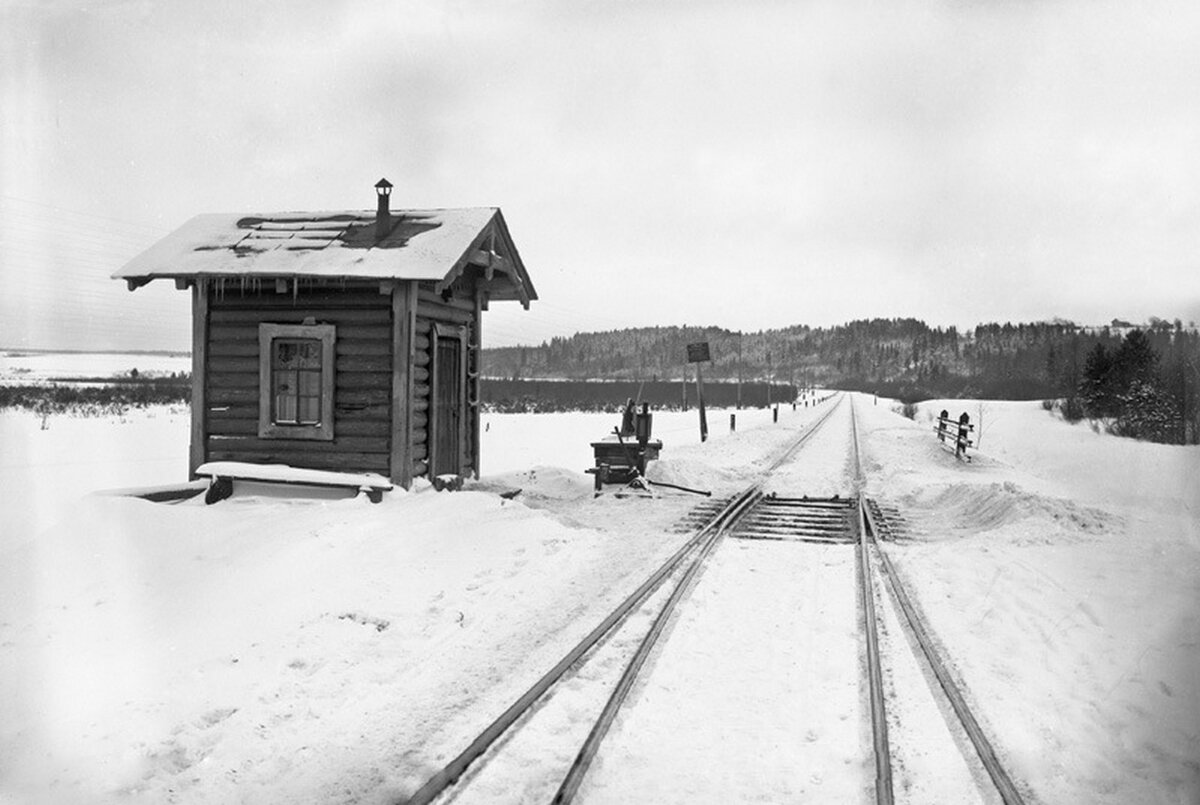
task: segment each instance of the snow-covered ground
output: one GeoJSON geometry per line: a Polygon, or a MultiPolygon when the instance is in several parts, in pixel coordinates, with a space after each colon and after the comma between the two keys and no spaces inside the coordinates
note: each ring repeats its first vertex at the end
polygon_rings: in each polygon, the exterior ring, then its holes
{"type": "Polygon", "coordinates": [[[1026,781],[1041,802],[1200,803],[1200,448],[1139,443],[1093,432],[1086,424],[1068,425],[1033,403],[933,401],[921,405],[916,424],[866,406],[868,494],[899,506],[911,522],[914,538],[889,553],[912,588],[977,708],[1007,755],[1014,778],[1026,781]],[[959,465],[930,438],[933,416],[943,408],[983,421],[981,450],[971,465],[959,465]]]}
{"type": "MultiPolygon", "coordinates": [[[[437,493],[427,486],[387,494],[383,503],[240,497],[207,507],[200,501],[166,505],[87,492],[184,480],[188,432],[187,411],[158,408],[109,419],[40,418],[19,411],[0,414],[0,802],[390,802],[412,791],[523,691],[687,537],[668,529],[698,498],[674,492],[655,500],[592,498],[589,443],[617,424],[613,415],[495,415],[485,418],[482,482],[462,493],[437,493]],[[496,493],[522,488],[512,501],[496,493]]],[[[859,397],[869,493],[904,510],[912,537],[889,547],[998,750],[1034,803],[1200,802],[1200,449],[1126,442],[1061,422],[1033,403],[985,402],[981,451],[966,465],[939,448],[927,416],[943,404],[923,404],[916,423],[859,397]]],[[[651,477],[724,493],[739,489],[816,416],[814,410],[782,408],[776,425],[767,411],[739,411],[737,433],[729,434],[727,412],[710,412],[712,439],[699,445],[694,413],[656,413],[655,430],[666,446],[651,477]]],[[[802,606],[815,567],[728,551],[705,574],[760,586],[723,608],[704,584],[686,615],[701,630],[675,629],[679,638],[729,630],[752,615],[735,605],[768,606],[772,587],[785,585],[802,606]]],[[[768,671],[758,687],[787,698],[791,681],[770,678],[772,644],[708,652],[703,689],[717,691],[720,675],[768,671]]],[[[823,791],[870,796],[857,763],[808,770],[785,792],[821,801],[823,791]]],[[[797,465],[789,480],[811,494],[829,494],[830,479],[797,465]]],[[[672,656],[689,648],[669,641],[653,662],[661,672],[685,673],[672,656]]],[[[803,633],[831,668],[845,650],[803,633]]],[[[727,716],[716,701],[688,730],[727,716]]],[[[794,701],[783,701],[771,730],[784,730],[794,701]]],[[[752,724],[726,730],[729,741],[752,740],[752,724]]],[[[710,766],[690,757],[690,771],[701,778],[710,766]]],[[[979,402],[949,404],[976,417],[979,402]]],[[[846,640],[844,625],[831,624],[832,640],[846,640]]]]}

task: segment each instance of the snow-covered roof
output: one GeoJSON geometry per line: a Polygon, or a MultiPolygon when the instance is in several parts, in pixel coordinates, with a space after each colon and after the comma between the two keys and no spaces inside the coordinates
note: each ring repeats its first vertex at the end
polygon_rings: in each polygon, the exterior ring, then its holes
{"type": "Polygon", "coordinates": [[[205,214],[196,216],[114,273],[114,278],[127,280],[132,288],[158,278],[193,279],[199,277],[302,277],[449,281],[472,261],[508,276],[519,293],[497,293],[492,298],[536,299],[536,294],[512,243],[498,207],[418,210],[398,210],[389,215],[386,234],[378,238],[375,211],[292,212],[260,214],[205,214]]]}

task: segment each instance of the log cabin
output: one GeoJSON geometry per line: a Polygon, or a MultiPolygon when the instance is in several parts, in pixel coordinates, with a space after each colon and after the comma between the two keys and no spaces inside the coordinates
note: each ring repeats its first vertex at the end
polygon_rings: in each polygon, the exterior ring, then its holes
{"type": "Polygon", "coordinates": [[[519,301],[526,309],[537,296],[498,207],[391,211],[391,183],[376,183],[376,211],[198,215],[114,273],[133,290],[156,279],[172,280],[192,298],[192,377],[190,474],[209,461],[233,461],[335,471],[379,473],[408,489],[417,477],[477,476],[480,468],[480,370],[482,314],[493,301],[519,301]]]}

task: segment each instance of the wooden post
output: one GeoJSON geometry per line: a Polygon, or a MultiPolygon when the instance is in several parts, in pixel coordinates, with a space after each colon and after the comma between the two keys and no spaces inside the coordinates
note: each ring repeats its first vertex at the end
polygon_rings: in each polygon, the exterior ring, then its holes
{"type": "Polygon", "coordinates": [[[399,282],[392,292],[392,368],[390,477],[392,481],[406,489],[411,487],[413,466],[412,443],[412,416],[413,377],[411,369],[413,364],[417,285],[415,281],[399,282]]]}
{"type": "Polygon", "coordinates": [[[206,364],[208,333],[208,281],[198,276],[192,288],[192,377],[191,400],[191,426],[189,456],[189,478],[195,481],[197,468],[206,461],[206,406],[207,402],[206,387],[207,383],[206,364]]]}
{"type": "Polygon", "coordinates": [[[771,357],[769,349],[766,353],[767,371],[766,404],[769,409],[772,404],[772,391],[771,386],[773,378],[773,374],[771,368],[771,357]]]}
{"type": "MultiPolygon", "coordinates": [[[[477,291],[475,302],[474,335],[475,345],[475,358],[473,387],[475,403],[471,405],[471,395],[472,389],[468,387],[468,411],[473,417],[472,427],[473,445],[472,463],[475,479],[479,478],[481,474],[480,468],[481,454],[482,386],[482,312],[484,308],[483,291],[477,291]]],[[[470,343],[467,350],[471,349],[470,343]]]]}
{"type": "Polygon", "coordinates": [[[742,405],[742,360],[743,354],[742,350],[743,346],[742,334],[739,330],[738,337],[738,373],[736,395],[736,409],[741,411],[742,405]]]}
{"type": "Polygon", "coordinates": [[[708,431],[702,385],[702,377],[701,364],[697,361],[696,366],[697,397],[698,401],[700,432],[700,442],[706,442],[708,431]]]}
{"type": "Polygon", "coordinates": [[[731,412],[730,417],[730,432],[736,432],[736,414],[731,412]]]}
{"type": "Polygon", "coordinates": [[[460,327],[459,392],[456,404],[458,415],[457,429],[458,433],[458,454],[457,458],[458,474],[461,475],[463,466],[468,457],[466,452],[467,444],[467,430],[470,425],[468,419],[469,413],[468,369],[469,335],[467,325],[460,327]]]}

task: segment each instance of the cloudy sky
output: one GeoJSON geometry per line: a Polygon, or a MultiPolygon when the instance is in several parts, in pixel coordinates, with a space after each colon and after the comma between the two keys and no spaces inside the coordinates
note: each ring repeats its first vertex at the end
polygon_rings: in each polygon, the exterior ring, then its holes
{"type": "Polygon", "coordinates": [[[1200,321],[1200,5],[1193,2],[894,0],[890,2],[338,2],[0,0],[0,347],[188,349],[188,295],[161,281],[131,294],[109,274],[195,213],[374,208],[373,183],[384,175],[396,185],[392,208],[500,205],[541,297],[530,310],[498,303],[484,322],[488,344],[531,343],[579,331],[659,324],[715,325],[748,331],[797,323],[829,325],[857,318],[911,316],[941,325],[1063,317],[1087,324],[1155,316],[1200,321]]]}

